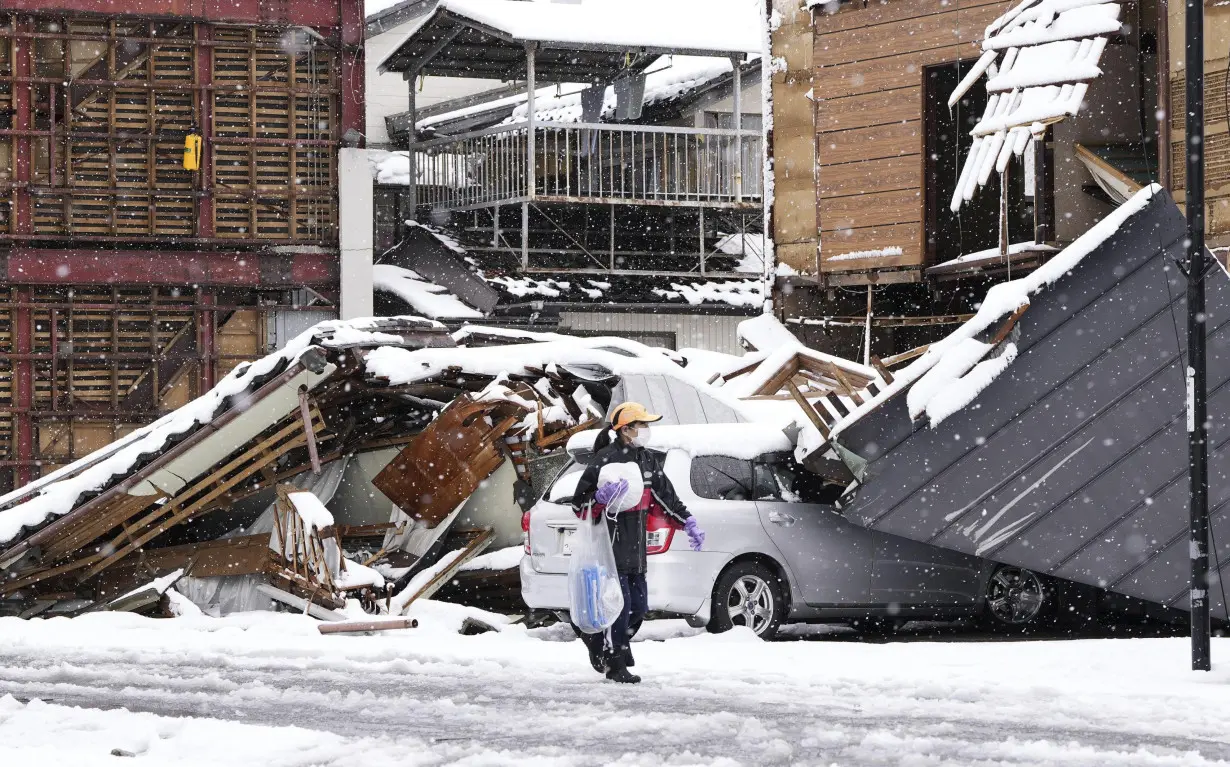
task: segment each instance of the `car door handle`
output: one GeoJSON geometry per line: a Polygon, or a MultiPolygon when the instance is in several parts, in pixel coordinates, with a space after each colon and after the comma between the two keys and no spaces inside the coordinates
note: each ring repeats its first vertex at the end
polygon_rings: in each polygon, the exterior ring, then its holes
{"type": "Polygon", "coordinates": [[[797,521],[797,519],[791,515],[776,511],[770,511],[768,517],[770,522],[774,524],[786,527],[794,525],[797,521]]]}

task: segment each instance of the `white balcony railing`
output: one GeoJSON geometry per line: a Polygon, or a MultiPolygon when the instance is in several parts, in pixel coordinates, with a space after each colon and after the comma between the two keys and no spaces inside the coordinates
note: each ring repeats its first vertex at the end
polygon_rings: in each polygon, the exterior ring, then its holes
{"type": "Polygon", "coordinates": [[[528,124],[506,125],[416,144],[414,158],[417,171],[417,201],[420,206],[455,210],[529,201],[559,201],[718,207],[758,206],[762,193],[762,137],[759,131],[615,125],[535,123],[534,128],[534,185],[530,188],[528,124]]]}

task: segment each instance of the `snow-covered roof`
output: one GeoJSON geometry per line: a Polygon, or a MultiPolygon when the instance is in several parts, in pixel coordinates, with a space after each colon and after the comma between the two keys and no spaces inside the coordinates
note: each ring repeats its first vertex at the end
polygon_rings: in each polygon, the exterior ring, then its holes
{"type": "Polygon", "coordinates": [[[1011,341],[1004,341],[999,357],[987,358],[995,347],[976,339],[995,323],[1029,305],[1031,296],[1053,284],[1078,266],[1084,258],[1114,234],[1126,220],[1146,207],[1154,196],[1163,189],[1154,184],[1142,190],[1046,263],[1023,278],[995,285],[987,293],[976,314],[947,337],[933,344],[917,360],[895,374],[894,382],[832,426],[834,440],[846,428],[890,399],[908,390],[908,406],[912,418],[927,417],[933,426],[964,407],[1010,365],[1017,352],[1011,341]]]}
{"type": "MultiPolygon", "coordinates": [[[[729,58],[690,56],[664,56],[647,69],[643,102],[644,107],[684,97],[718,78],[731,73],[734,69],[729,58]]],[[[582,118],[582,97],[579,88],[556,96],[554,88],[535,94],[535,120],[551,122],[580,122],[582,118]]],[[[615,115],[617,103],[614,86],[607,86],[605,93],[600,119],[607,119],[615,115]]],[[[528,111],[523,95],[506,122],[520,122],[525,120],[528,111]]]]}
{"type": "Polygon", "coordinates": [[[590,0],[575,4],[518,2],[514,0],[441,0],[439,8],[469,19],[516,40],[541,42],[553,45],[609,46],[622,48],[681,49],[719,53],[753,53],[761,51],[762,43],[759,4],[748,0],[590,0]]]}
{"type": "Polygon", "coordinates": [[[463,302],[445,288],[424,279],[413,271],[392,265],[377,264],[373,271],[373,284],[375,289],[390,293],[400,298],[422,316],[434,319],[477,319],[483,317],[483,313],[463,302]]]}
{"type": "Polygon", "coordinates": [[[987,76],[988,103],[981,119],[972,131],[973,141],[949,207],[955,212],[989,181],[992,171],[1003,173],[1013,156],[1020,156],[1049,125],[1078,113],[1091,81],[1101,76],[1100,59],[1110,36],[1120,32],[1121,4],[1104,0],[1025,0],[987,27],[981,57],[950,97],[951,107],[983,76],[987,76]]]}
{"type": "Polygon", "coordinates": [[[539,51],[539,74],[542,81],[574,82],[578,69],[593,69],[583,74],[608,77],[623,69],[625,53],[685,53],[697,55],[730,55],[759,53],[763,46],[763,6],[755,0],[586,0],[582,3],[522,2],[515,0],[441,0],[435,9],[425,16],[423,24],[408,32],[378,65],[380,73],[423,67],[424,73],[472,78],[477,68],[486,68],[488,75],[501,68],[507,77],[520,77],[525,64],[511,60],[493,68],[490,50],[519,51],[523,43],[537,43],[539,51]],[[459,33],[465,39],[465,55],[458,57],[456,49],[446,61],[435,59],[442,52],[435,46],[441,35],[452,41],[459,33]]]}

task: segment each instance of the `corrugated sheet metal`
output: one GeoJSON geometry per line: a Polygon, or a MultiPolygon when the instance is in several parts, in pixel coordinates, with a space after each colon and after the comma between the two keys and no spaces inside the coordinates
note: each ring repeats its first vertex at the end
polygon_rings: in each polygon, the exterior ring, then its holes
{"type": "Polygon", "coordinates": [[[741,355],[743,351],[739,344],[736,331],[739,323],[747,319],[745,316],[610,312],[560,312],[560,331],[573,330],[588,333],[599,333],[636,340],[651,346],[665,346],[676,349],[691,348],[741,355]],[[668,337],[651,334],[673,334],[673,343],[666,343],[668,337]]]}
{"type": "Polygon", "coordinates": [[[730,423],[742,423],[746,421],[734,409],[684,381],[660,375],[624,375],[612,394],[611,409],[626,401],[640,402],[652,412],[663,416],[661,423],[665,425],[680,425],[730,423]]]}
{"type": "MultiPolygon", "coordinates": [[[[902,395],[867,415],[840,434],[842,446],[868,460],[863,488],[843,514],[862,526],[1054,575],[1180,609],[1189,607],[1188,485],[1184,371],[1186,282],[1173,263],[1184,258],[1184,220],[1168,194],[1162,192],[1067,276],[1036,296],[1019,322],[1018,359],[966,407],[934,428],[912,424],[902,395]]],[[[1214,569],[1225,576],[1230,564],[1230,429],[1224,417],[1230,406],[1230,278],[1216,267],[1207,279],[1209,316],[1208,361],[1211,526],[1218,549],[1214,569]]],[[[1226,617],[1221,586],[1215,581],[1209,597],[1215,616],[1226,617]]]]}

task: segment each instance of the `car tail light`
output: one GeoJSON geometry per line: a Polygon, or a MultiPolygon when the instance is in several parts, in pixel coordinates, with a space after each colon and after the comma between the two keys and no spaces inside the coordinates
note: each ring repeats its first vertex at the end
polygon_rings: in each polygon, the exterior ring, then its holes
{"type": "Polygon", "coordinates": [[[521,521],[522,537],[525,554],[531,554],[530,539],[530,511],[528,510],[523,513],[521,521]]]}
{"type": "Polygon", "coordinates": [[[656,513],[652,513],[647,516],[646,535],[647,547],[646,554],[651,555],[664,553],[670,548],[675,530],[663,515],[656,513]]]}

